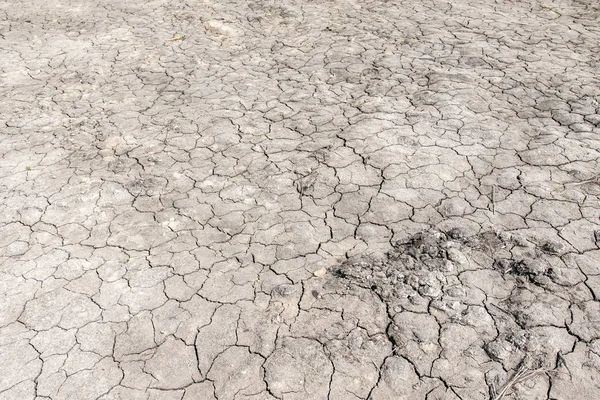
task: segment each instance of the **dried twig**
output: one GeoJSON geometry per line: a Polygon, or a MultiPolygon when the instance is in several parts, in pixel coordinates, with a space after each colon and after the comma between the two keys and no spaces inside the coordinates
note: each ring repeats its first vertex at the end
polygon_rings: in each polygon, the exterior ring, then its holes
{"type": "Polygon", "coordinates": [[[315,184],[317,179],[318,173],[313,171],[309,170],[305,175],[295,181],[296,188],[298,192],[303,197],[307,192],[313,188],[315,184]]]}
{"type": "Polygon", "coordinates": [[[180,36],[176,36],[165,40],[166,42],[175,41],[179,41],[179,40],[183,41],[185,38],[185,36],[183,35],[178,35],[180,36]]]}
{"type": "Polygon", "coordinates": [[[492,395],[491,400],[501,400],[508,392],[512,388],[517,384],[521,383],[533,378],[538,375],[557,371],[554,371],[542,368],[534,369],[529,369],[526,365],[526,357],[521,363],[518,369],[512,378],[505,383],[498,392],[492,385],[492,395]]]}
{"type": "Polygon", "coordinates": [[[590,183],[599,183],[600,179],[600,174],[589,179],[583,181],[577,182],[568,182],[563,184],[563,186],[571,185],[575,186],[584,185],[590,183]]]}

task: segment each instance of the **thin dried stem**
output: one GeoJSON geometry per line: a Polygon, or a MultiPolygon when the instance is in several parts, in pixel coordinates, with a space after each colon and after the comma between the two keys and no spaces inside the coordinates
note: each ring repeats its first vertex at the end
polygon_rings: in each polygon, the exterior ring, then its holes
{"type": "Polygon", "coordinates": [[[521,383],[533,378],[538,375],[548,373],[553,371],[541,368],[532,370],[526,367],[526,363],[524,359],[514,375],[514,376],[503,385],[498,392],[492,386],[492,400],[501,400],[516,384],[521,383]]]}
{"type": "Polygon", "coordinates": [[[492,186],[492,196],[491,200],[492,206],[492,212],[494,216],[495,214],[495,186],[492,186]]]}

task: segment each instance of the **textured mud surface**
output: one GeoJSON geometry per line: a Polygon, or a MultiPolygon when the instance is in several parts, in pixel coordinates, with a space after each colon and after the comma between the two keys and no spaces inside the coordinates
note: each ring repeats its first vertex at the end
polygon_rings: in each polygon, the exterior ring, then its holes
{"type": "MultiPolygon", "coordinates": [[[[511,386],[517,399],[572,398],[574,381],[583,388],[577,395],[592,399],[599,390],[587,368],[599,368],[597,303],[592,298],[581,267],[598,263],[577,255],[565,255],[555,243],[547,242],[537,245],[521,237],[504,233],[488,232],[466,238],[456,229],[446,234],[438,232],[417,235],[407,242],[397,245],[385,258],[377,260],[351,260],[332,271],[337,278],[314,284],[323,288],[314,290],[320,300],[317,304],[326,307],[328,297],[369,296],[369,292],[385,305],[387,325],[381,320],[380,330],[392,347],[392,352],[384,359],[378,383],[372,393],[372,398],[396,398],[399,394],[411,398],[468,398],[492,398],[512,376],[520,367],[536,374],[524,385],[511,386]],[[396,382],[396,364],[403,364],[403,375],[418,384],[414,386],[396,382]],[[578,346],[585,346],[585,357],[575,355],[578,346]]],[[[360,317],[357,326],[362,327],[360,317]]]]}
{"type": "Polygon", "coordinates": [[[0,399],[169,399],[432,399],[600,399],[600,9],[594,0],[566,1],[195,1],[38,1],[0,2],[0,399]]]}

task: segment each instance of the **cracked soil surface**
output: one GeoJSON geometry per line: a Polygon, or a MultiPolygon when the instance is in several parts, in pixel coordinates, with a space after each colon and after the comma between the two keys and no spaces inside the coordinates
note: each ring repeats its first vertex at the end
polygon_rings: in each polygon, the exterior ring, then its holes
{"type": "Polygon", "coordinates": [[[293,1],[37,0],[0,2],[0,400],[52,399],[207,400],[404,399],[600,399],[600,7],[595,0],[507,0],[405,1],[299,0],[293,1]]]}

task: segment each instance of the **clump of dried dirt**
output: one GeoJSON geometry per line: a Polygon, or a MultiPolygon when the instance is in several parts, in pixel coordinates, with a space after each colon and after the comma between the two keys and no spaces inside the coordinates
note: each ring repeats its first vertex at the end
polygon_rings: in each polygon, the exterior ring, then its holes
{"type": "Polygon", "coordinates": [[[568,284],[561,275],[559,266],[553,266],[550,255],[560,254],[560,244],[549,242],[538,245],[518,237],[514,237],[509,234],[489,231],[475,236],[464,237],[458,229],[446,233],[440,232],[425,232],[417,234],[405,242],[395,244],[393,250],[380,259],[366,258],[352,259],[338,266],[333,272],[339,277],[347,279],[359,286],[373,290],[385,301],[394,303],[406,297],[412,304],[444,297],[457,291],[456,284],[461,284],[455,280],[463,271],[487,269],[500,272],[504,277],[508,274],[521,283],[529,282],[539,286],[557,289],[554,285],[568,284]]]}

